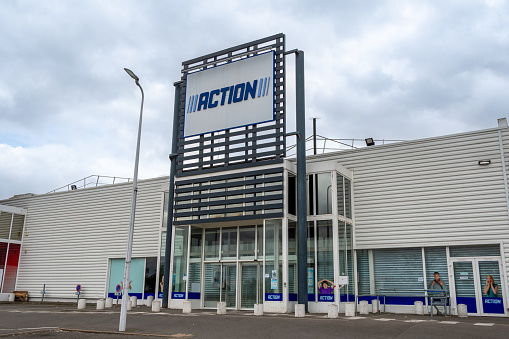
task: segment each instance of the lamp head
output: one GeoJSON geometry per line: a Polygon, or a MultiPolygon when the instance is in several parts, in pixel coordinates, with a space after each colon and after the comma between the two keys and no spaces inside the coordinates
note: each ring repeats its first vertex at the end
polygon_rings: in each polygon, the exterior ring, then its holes
{"type": "Polygon", "coordinates": [[[138,80],[139,82],[139,78],[130,70],[126,68],[123,69],[137,82],[138,80]]]}
{"type": "Polygon", "coordinates": [[[374,146],[375,144],[375,142],[373,138],[366,138],[365,141],[367,146],[374,146]]]}

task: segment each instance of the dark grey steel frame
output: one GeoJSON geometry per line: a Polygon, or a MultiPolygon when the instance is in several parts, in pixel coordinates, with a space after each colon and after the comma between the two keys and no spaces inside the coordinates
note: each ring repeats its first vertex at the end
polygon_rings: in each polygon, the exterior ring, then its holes
{"type": "MultiPolygon", "coordinates": [[[[282,33],[183,62],[182,81],[175,84],[175,99],[170,176],[166,244],[164,272],[163,307],[168,307],[172,224],[178,224],[174,220],[174,190],[191,193],[198,198],[203,189],[201,184],[208,182],[199,179],[181,180],[175,186],[174,177],[179,177],[237,169],[252,168],[259,165],[281,164],[280,168],[267,168],[247,173],[218,175],[216,180],[228,179],[263,174],[273,174],[275,170],[282,175],[273,178],[254,179],[252,183],[281,182],[278,186],[264,187],[256,192],[263,192],[281,189],[280,198],[284,202],[283,159],[286,155],[286,136],[297,135],[297,192],[303,193],[297,195],[298,225],[297,229],[298,245],[298,303],[305,305],[305,311],[308,312],[307,275],[307,221],[306,196],[306,174],[305,129],[304,51],[299,50],[285,51],[285,35],[282,33]],[[183,135],[186,94],[185,85],[187,73],[194,70],[201,70],[248,56],[257,54],[272,49],[275,53],[274,84],[274,110],[275,118],[273,122],[237,128],[221,132],[209,133],[184,140],[183,135]],[[286,135],[286,106],[285,55],[294,53],[296,57],[296,101],[297,131],[286,135]],[[228,154],[232,152],[244,151],[244,156],[231,160],[228,154]],[[194,163],[186,164],[184,154],[188,152],[199,152],[187,158],[187,160],[198,159],[194,163]],[[256,152],[268,147],[275,147],[271,152],[256,152]],[[194,183],[191,189],[177,187],[190,183],[194,183]],[[235,144],[243,144],[242,148],[230,148],[235,144]],[[214,151],[216,147],[224,147],[224,150],[214,151]],[[230,139],[244,134],[244,138],[230,139]],[[196,182],[200,184],[197,188],[193,187],[196,182]],[[272,140],[268,143],[259,141],[272,140]],[[215,159],[214,156],[224,156],[215,159]]],[[[242,219],[253,219],[283,217],[283,204],[270,205],[271,209],[281,208],[281,213],[257,214],[242,217],[242,219]]],[[[236,220],[240,217],[226,217],[209,220],[215,222],[236,220]]],[[[197,203],[185,207],[203,207],[207,204],[197,203]]],[[[183,224],[202,223],[204,220],[188,221],[183,224]]],[[[232,212],[246,211],[246,208],[234,208],[232,212]]],[[[181,216],[194,216],[192,212],[181,216]]],[[[270,200],[275,199],[275,195],[271,195],[270,200]]],[[[268,209],[265,204],[262,209],[268,209]]],[[[261,208],[254,208],[255,212],[261,208]]]]}
{"type": "Polygon", "coordinates": [[[281,163],[286,155],[286,143],[285,139],[286,127],[285,120],[286,112],[285,95],[286,91],[285,72],[285,35],[281,33],[209,54],[183,62],[181,89],[180,93],[177,160],[176,175],[181,176],[193,175],[235,169],[252,167],[258,165],[264,165],[281,163]],[[217,132],[207,133],[198,136],[183,138],[186,95],[186,81],[188,73],[204,70],[262,53],[273,50],[275,62],[273,82],[274,94],[274,121],[229,129],[217,132]],[[237,153],[235,157],[229,157],[232,152],[237,153]],[[266,151],[267,147],[272,149],[266,151]]]}
{"type": "MultiPolygon", "coordinates": [[[[175,97],[171,160],[168,207],[168,214],[166,232],[163,296],[162,307],[168,307],[169,295],[169,275],[170,267],[172,226],[177,224],[173,217],[180,213],[174,213],[175,190],[178,192],[182,190],[179,186],[186,185],[186,180],[179,181],[175,185],[175,178],[236,169],[252,168],[259,165],[281,164],[280,170],[283,174],[283,160],[286,155],[286,122],[285,41],[285,35],[281,33],[209,54],[183,62],[182,77],[180,82],[175,83],[175,97]],[[194,137],[184,138],[184,123],[186,94],[185,90],[187,73],[202,70],[265,52],[270,50],[274,51],[275,57],[275,63],[273,80],[274,96],[274,121],[205,134],[194,137]],[[238,156],[233,159],[229,157],[230,152],[244,152],[244,156],[238,156]],[[234,149],[233,145],[242,145],[234,149]],[[216,150],[219,146],[224,149],[216,150]],[[264,151],[268,148],[272,150],[264,151]]],[[[281,213],[272,213],[268,215],[254,214],[241,219],[254,219],[283,217],[283,204],[264,206],[264,208],[281,208],[281,213]]],[[[279,197],[272,195],[270,199],[279,199],[284,202],[283,189],[284,180],[282,175],[277,178],[281,182],[277,187],[281,192],[279,197]]],[[[209,222],[239,220],[239,217],[212,218],[209,222]]],[[[271,174],[274,168],[259,170],[260,174],[271,174]]],[[[218,178],[233,178],[239,175],[217,175],[218,178]]],[[[276,188],[272,186],[258,192],[272,191],[276,188]]],[[[192,220],[183,222],[183,224],[197,223],[192,220]]],[[[200,183],[199,179],[189,179],[193,182],[200,183]]],[[[192,207],[204,207],[199,204],[192,207]]]]}

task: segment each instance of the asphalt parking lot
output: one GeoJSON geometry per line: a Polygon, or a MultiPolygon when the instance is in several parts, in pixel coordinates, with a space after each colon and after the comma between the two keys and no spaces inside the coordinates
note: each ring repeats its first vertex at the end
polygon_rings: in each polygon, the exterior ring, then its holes
{"type": "Polygon", "coordinates": [[[197,310],[190,314],[183,314],[178,310],[163,310],[159,313],[152,313],[149,307],[141,306],[128,312],[127,329],[126,333],[118,333],[120,306],[98,312],[92,304],[87,309],[78,311],[75,304],[42,304],[33,302],[25,303],[15,303],[0,303],[0,337],[43,338],[130,338],[138,337],[149,338],[291,338],[425,338],[433,337],[462,338],[468,337],[497,338],[507,338],[509,334],[509,318],[493,317],[472,317],[466,318],[435,316],[433,321],[427,316],[384,314],[371,314],[367,316],[348,318],[341,315],[335,319],[330,319],[324,314],[309,314],[304,318],[295,318],[293,314],[266,314],[262,316],[254,316],[252,312],[240,312],[230,311],[225,315],[217,315],[214,310],[197,310]]]}

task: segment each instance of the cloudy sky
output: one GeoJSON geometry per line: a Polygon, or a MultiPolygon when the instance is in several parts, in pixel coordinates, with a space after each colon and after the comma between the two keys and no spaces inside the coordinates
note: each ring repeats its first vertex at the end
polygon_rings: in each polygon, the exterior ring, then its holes
{"type": "MultiPolygon", "coordinates": [[[[122,68],[130,68],[140,77],[145,93],[145,103],[139,177],[144,178],[168,175],[174,88],[172,83],[180,79],[181,62],[211,52],[281,32],[285,33],[287,50],[298,48],[306,52],[306,108],[308,117],[318,117],[318,134],[333,138],[366,138],[407,140],[495,127],[497,118],[506,117],[509,107],[509,3],[503,0],[393,1],[306,1],[302,0],[176,1],[150,0],[142,1],[82,0],[78,1],[2,0],[0,6],[0,199],[23,193],[44,193],[92,174],[131,177],[133,172],[140,98],[140,91],[122,68]]],[[[293,129],[293,120],[289,120],[289,130],[293,129]]]]}

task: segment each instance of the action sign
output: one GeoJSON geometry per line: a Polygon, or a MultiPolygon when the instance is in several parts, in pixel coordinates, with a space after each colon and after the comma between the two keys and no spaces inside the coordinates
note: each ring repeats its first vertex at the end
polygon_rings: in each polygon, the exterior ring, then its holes
{"type": "Polygon", "coordinates": [[[269,52],[198,72],[188,74],[186,85],[186,99],[184,129],[184,137],[186,137],[274,120],[274,52],[269,52]]]}

